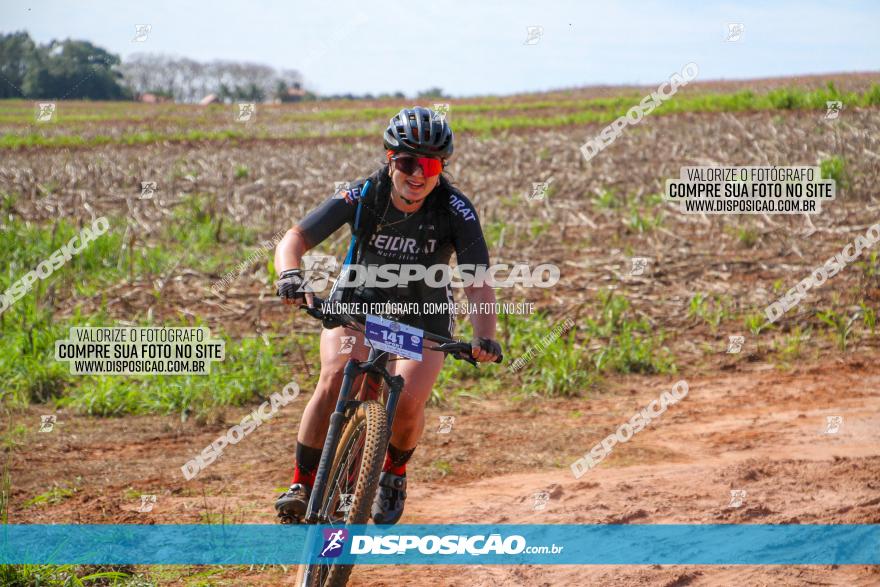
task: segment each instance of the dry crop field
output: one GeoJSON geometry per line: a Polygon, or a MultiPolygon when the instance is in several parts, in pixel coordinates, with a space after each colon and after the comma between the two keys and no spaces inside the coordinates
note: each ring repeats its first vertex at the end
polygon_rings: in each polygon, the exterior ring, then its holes
{"type": "MultiPolygon", "coordinates": [[[[429,427],[411,465],[407,523],[880,523],[880,373],[876,314],[880,309],[880,249],[869,249],[773,324],[766,324],[763,309],[880,219],[880,74],[852,74],[691,85],[587,163],[578,148],[652,88],[598,88],[449,102],[449,119],[457,135],[450,176],[475,205],[495,263],[557,264],[562,278],[550,289],[514,287],[496,291],[500,301],[534,303],[534,314],[500,316],[498,333],[508,362],[524,354],[567,317],[576,325],[514,374],[504,366],[446,364],[428,408],[429,427]],[[837,198],[816,215],[685,215],[661,197],[666,179],[678,176],[681,166],[812,165],[837,182],[837,198]],[[569,465],[679,378],[689,381],[689,396],[581,479],[574,479],[569,465]],[[839,97],[846,106],[837,119],[827,119],[821,103],[839,97]],[[439,416],[456,416],[451,434],[436,432],[439,416]],[[532,508],[532,495],[545,490],[551,497],[545,510],[532,508]],[[530,198],[534,181],[551,183],[543,199],[530,198]],[[731,489],[747,491],[742,507],[729,507],[731,489]],[[649,259],[645,273],[631,273],[632,257],[649,259]],[[840,431],[826,434],[828,416],[842,416],[840,431]],[[741,352],[728,352],[729,336],[744,336],[741,352]]],[[[8,523],[275,523],[272,502],[289,481],[298,419],[317,379],[318,323],[276,301],[269,240],[333,193],[335,183],[365,176],[382,161],[381,129],[406,102],[337,102],[258,106],[252,122],[236,122],[232,106],[59,102],[54,122],[35,123],[33,103],[0,101],[0,292],[97,217],[109,218],[109,231],[0,315],[0,433],[8,523]],[[203,325],[226,341],[227,357],[207,376],[76,376],[53,357],[54,341],[81,325],[203,325]],[[191,481],[180,475],[182,463],[292,379],[304,390],[300,397],[191,481]],[[52,432],[39,432],[44,415],[57,416],[52,432]],[[156,496],[151,512],[139,511],[142,495],[156,496]],[[210,287],[232,272],[234,277],[216,294],[210,287]]],[[[356,567],[353,585],[607,584],[644,585],[808,584],[877,585],[877,567],[725,566],[356,567]]],[[[130,585],[279,585],[292,579],[287,567],[121,567],[130,585]]],[[[340,230],[318,250],[342,258],[349,238],[340,230]]],[[[465,320],[456,336],[470,338],[465,320]]]]}

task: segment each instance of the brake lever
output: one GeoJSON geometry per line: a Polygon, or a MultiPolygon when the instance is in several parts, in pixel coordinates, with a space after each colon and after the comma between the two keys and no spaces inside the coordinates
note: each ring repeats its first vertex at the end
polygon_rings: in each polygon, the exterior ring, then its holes
{"type": "Polygon", "coordinates": [[[458,353],[455,356],[460,359],[465,361],[471,364],[475,367],[478,367],[478,363],[470,354],[458,353]]]}
{"type": "Polygon", "coordinates": [[[449,342],[451,343],[443,343],[436,346],[433,350],[445,351],[454,349],[458,347],[462,347],[456,352],[452,352],[450,353],[453,357],[467,362],[476,367],[478,366],[478,362],[470,355],[470,346],[465,343],[449,342]],[[462,348],[466,346],[466,349],[462,348]]]}
{"type": "MultiPolygon", "coordinates": [[[[464,360],[470,363],[476,367],[479,363],[469,354],[459,354],[463,361],[464,360]]],[[[503,355],[499,355],[492,363],[502,363],[503,359],[503,355]]]]}
{"type": "Polygon", "coordinates": [[[308,305],[304,305],[300,307],[307,313],[311,316],[317,319],[323,319],[324,317],[323,313],[319,308],[315,307],[309,307],[308,305]]]}

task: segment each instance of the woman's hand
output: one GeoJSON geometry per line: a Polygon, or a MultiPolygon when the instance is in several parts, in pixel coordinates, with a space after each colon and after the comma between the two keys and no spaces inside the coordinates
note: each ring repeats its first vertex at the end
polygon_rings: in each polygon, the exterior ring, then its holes
{"type": "Polygon", "coordinates": [[[314,307],[313,295],[310,291],[305,278],[305,273],[300,267],[303,255],[309,248],[298,227],[294,226],[285,235],[276,247],[274,262],[275,268],[288,268],[280,271],[279,279],[276,283],[276,293],[285,304],[301,306],[305,300],[309,307],[314,307]]]}
{"type": "Polygon", "coordinates": [[[476,337],[471,340],[472,357],[479,362],[494,362],[502,353],[500,344],[496,341],[489,338],[476,337]]]}
{"type": "Polygon", "coordinates": [[[497,319],[494,309],[495,301],[494,289],[486,284],[476,286],[466,287],[465,292],[470,303],[479,307],[480,311],[471,313],[469,317],[473,326],[474,337],[471,342],[472,352],[472,357],[479,362],[488,362],[495,361],[502,353],[500,345],[491,337],[495,336],[497,319]]]}
{"type": "Polygon", "coordinates": [[[308,289],[304,276],[304,272],[300,269],[296,268],[286,270],[282,272],[278,281],[276,281],[276,295],[282,298],[283,303],[290,305],[302,306],[304,302],[310,307],[314,307],[313,297],[313,293],[307,293],[308,289]]]}

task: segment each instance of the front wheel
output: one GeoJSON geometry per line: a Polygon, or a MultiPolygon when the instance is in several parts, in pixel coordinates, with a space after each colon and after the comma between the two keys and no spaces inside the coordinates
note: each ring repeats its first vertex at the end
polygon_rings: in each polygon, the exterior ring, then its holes
{"type": "MultiPolygon", "coordinates": [[[[388,442],[386,414],[383,404],[373,401],[361,403],[354,415],[345,426],[331,467],[326,489],[322,500],[319,520],[331,525],[365,524],[369,521],[388,442]]],[[[353,565],[325,564],[301,565],[298,585],[305,587],[342,587],[346,584],[353,565]]]]}

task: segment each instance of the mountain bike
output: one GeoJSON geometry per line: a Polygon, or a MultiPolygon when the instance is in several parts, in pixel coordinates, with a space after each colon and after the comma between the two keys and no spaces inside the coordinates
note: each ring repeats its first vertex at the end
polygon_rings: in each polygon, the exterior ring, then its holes
{"type": "MultiPolygon", "coordinates": [[[[388,348],[404,342],[404,336],[417,337],[437,344],[433,347],[421,347],[421,341],[408,340],[409,346],[415,345],[425,351],[442,352],[477,366],[477,361],[471,357],[471,344],[405,326],[387,317],[325,313],[321,308],[324,301],[315,297],[312,307],[302,306],[306,312],[330,328],[342,326],[364,333],[364,342],[372,347],[366,361],[349,360],[346,364],[336,407],[331,416],[327,434],[307,509],[301,523],[337,526],[368,523],[392,428],[397,403],[405,382],[402,376],[390,374],[386,368],[392,353],[388,348]],[[352,393],[355,381],[362,376],[357,392],[352,393]],[[377,331],[383,337],[385,342],[377,341],[377,331]]],[[[317,563],[307,560],[300,566],[296,584],[304,587],[345,586],[353,565],[333,564],[329,557],[326,563],[317,563]]],[[[291,519],[282,519],[282,523],[296,523],[291,519]]],[[[314,544],[310,542],[306,546],[306,553],[314,544]]],[[[503,361],[501,356],[495,362],[503,361]]]]}

